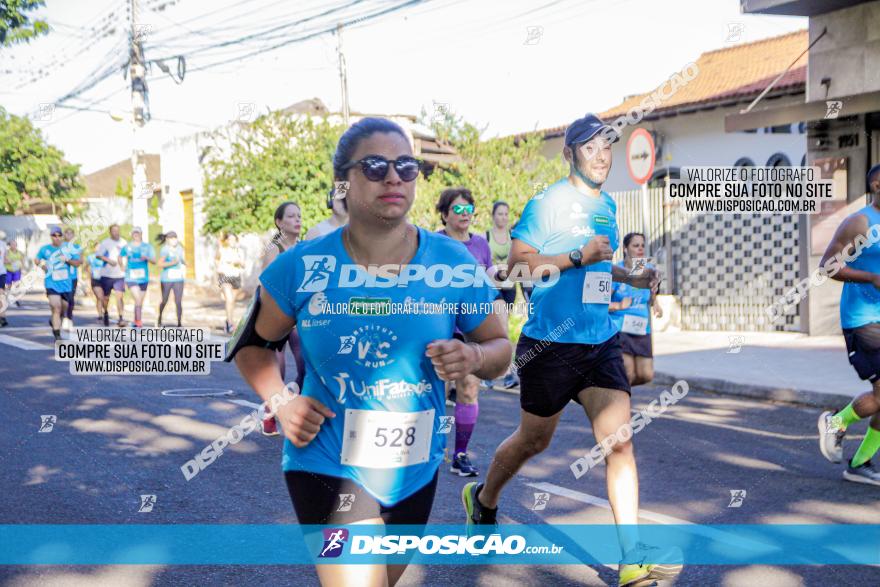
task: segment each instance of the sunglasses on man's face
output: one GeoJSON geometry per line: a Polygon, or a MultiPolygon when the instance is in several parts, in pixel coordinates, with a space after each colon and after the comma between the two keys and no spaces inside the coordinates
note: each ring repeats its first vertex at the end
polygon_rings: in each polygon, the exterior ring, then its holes
{"type": "Polygon", "coordinates": [[[62,234],[58,233],[54,233],[54,234],[49,235],[54,238],[54,237],[58,237],[58,238],[62,237],[62,234]]]}
{"type": "Polygon", "coordinates": [[[466,213],[469,214],[473,214],[476,206],[469,204],[458,204],[453,206],[453,212],[457,214],[462,214],[466,213]]]}
{"type": "Polygon", "coordinates": [[[392,164],[397,174],[403,182],[410,182],[416,179],[422,167],[422,161],[410,156],[402,156],[393,161],[377,155],[370,155],[359,160],[350,162],[341,168],[344,171],[360,164],[362,172],[367,179],[374,182],[382,181],[386,178],[388,171],[392,164]]]}

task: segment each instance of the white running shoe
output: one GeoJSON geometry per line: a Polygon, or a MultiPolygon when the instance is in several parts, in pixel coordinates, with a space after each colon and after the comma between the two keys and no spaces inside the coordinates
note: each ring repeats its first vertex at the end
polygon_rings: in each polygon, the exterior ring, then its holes
{"type": "Polygon", "coordinates": [[[824,457],[831,462],[836,463],[841,463],[843,456],[843,451],[842,444],[846,433],[846,429],[841,427],[839,422],[835,422],[831,411],[825,411],[820,415],[818,420],[819,438],[819,448],[824,457]]]}

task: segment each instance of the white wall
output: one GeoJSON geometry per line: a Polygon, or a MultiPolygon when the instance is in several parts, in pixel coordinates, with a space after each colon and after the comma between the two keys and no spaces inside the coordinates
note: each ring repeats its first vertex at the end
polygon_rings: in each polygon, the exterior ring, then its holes
{"type": "Polygon", "coordinates": [[[880,91],[880,0],[877,0],[809,18],[809,39],[816,39],[827,26],[827,33],[809,51],[807,101],[818,101],[871,92],[880,91]],[[829,77],[831,82],[827,90],[820,82],[829,77]]]}
{"type": "Polygon", "coordinates": [[[196,239],[195,246],[195,269],[196,281],[203,284],[207,278],[205,264],[204,240],[199,229],[200,225],[202,192],[203,188],[202,171],[199,160],[204,143],[204,135],[198,134],[176,138],[163,145],[160,154],[160,181],[162,193],[159,208],[159,223],[163,232],[176,231],[180,238],[184,238],[184,208],[181,192],[193,191],[194,234],[196,239]]]}

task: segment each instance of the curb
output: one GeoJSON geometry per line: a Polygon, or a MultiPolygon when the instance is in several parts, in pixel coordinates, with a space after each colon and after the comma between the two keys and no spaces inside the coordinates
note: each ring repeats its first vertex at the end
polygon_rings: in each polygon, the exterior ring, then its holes
{"type": "Polygon", "coordinates": [[[736,383],[727,380],[696,376],[678,377],[667,373],[655,372],[653,383],[660,385],[672,385],[679,380],[685,380],[691,389],[696,389],[702,392],[713,394],[736,396],[821,408],[830,408],[837,409],[848,404],[853,400],[853,396],[833,393],[751,384],[736,383]]]}

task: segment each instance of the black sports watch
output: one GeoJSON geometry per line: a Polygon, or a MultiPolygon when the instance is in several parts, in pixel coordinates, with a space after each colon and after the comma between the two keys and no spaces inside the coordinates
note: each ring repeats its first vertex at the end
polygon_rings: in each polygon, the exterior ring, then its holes
{"type": "Polygon", "coordinates": [[[575,267],[577,268],[581,267],[583,255],[580,249],[575,249],[569,253],[569,258],[575,267]]]}

